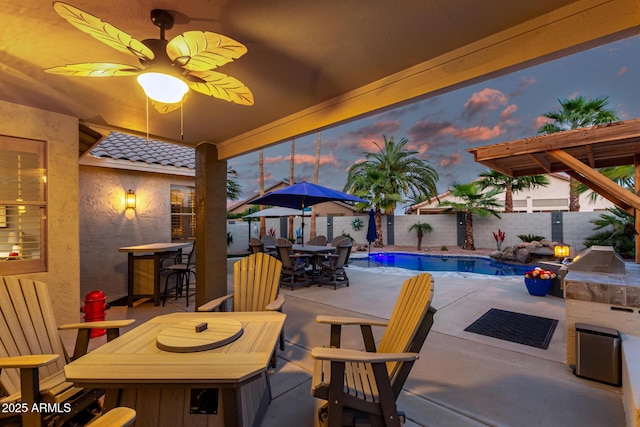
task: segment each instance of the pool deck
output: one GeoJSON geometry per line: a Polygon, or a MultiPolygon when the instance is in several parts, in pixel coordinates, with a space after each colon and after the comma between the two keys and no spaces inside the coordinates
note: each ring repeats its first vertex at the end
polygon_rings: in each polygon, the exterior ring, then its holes
{"type": "MultiPolygon", "coordinates": [[[[528,294],[521,277],[497,277],[466,273],[434,272],[435,292],[433,306],[438,310],[432,330],[398,400],[399,409],[406,413],[408,426],[624,426],[621,389],[576,377],[564,362],[565,350],[564,300],[553,296],[537,297],[528,294]],[[491,308],[496,308],[557,319],[559,322],[548,349],[544,350],[466,332],[465,328],[491,308]]],[[[296,427],[317,425],[315,408],[321,403],[310,395],[310,380],[313,363],[309,349],[328,344],[329,332],[327,326],[314,323],[316,315],[361,316],[387,319],[391,315],[402,281],[418,272],[392,268],[367,268],[351,266],[347,269],[352,285],[336,289],[316,286],[291,290],[282,289],[286,302],[283,308],[288,317],[285,324],[286,350],[279,353],[278,368],[271,373],[273,400],[262,423],[263,427],[296,427]]],[[[172,301],[165,307],[154,307],[148,303],[134,308],[112,307],[108,312],[107,319],[136,318],[139,323],[157,315],[185,309],[184,300],[172,301]]],[[[343,347],[363,348],[358,327],[344,330],[343,347]]],[[[231,286],[233,260],[229,260],[228,277],[231,286]]],[[[379,328],[374,334],[378,340],[382,334],[379,328]]],[[[93,345],[99,345],[101,338],[94,339],[93,345]]]]}

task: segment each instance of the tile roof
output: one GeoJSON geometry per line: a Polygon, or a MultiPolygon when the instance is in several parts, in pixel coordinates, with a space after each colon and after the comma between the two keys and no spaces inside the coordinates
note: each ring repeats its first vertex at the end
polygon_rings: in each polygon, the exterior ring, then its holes
{"type": "Polygon", "coordinates": [[[195,152],[194,148],[182,146],[150,139],[148,145],[146,138],[115,132],[111,132],[99,145],[92,150],[90,154],[96,157],[109,158],[167,166],[171,166],[195,170],[195,152]]]}

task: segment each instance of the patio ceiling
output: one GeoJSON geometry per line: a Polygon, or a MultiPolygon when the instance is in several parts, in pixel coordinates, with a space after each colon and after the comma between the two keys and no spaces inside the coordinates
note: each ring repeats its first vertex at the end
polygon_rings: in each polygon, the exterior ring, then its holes
{"type": "MultiPolygon", "coordinates": [[[[110,23],[139,40],[158,37],[158,29],[148,20],[151,8],[170,9],[177,20],[173,29],[167,31],[168,40],[188,30],[215,31],[246,44],[249,53],[218,70],[242,80],[253,92],[256,104],[248,108],[192,92],[184,104],[184,141],[180,135],[180,111],[162,115],[150,109],[148,132],[157,139],[193,146],[205,141],[217,144],[219,159],[226,159],[412,101],[440,94],[469,84],[638,33],[640,28],[640,7],[637,0],[494,0],[474,3],[466,0],[372,1],[331,0],[320,2],[293,0],[249,0],[237,1],[115,0],[111,1],[67,0],[72,4],[110,23]]],[[[70,115],[103,134],[113,129],[142,136],[147,131],[144,95],[132,77],[89,78],[71,77],[43,73],[44,68],[79,62],[118,62],[136,65],[135,59],[103,44],[68,24],[43,0],[7,0],[0,15],[0,100],[70,115]]]]}

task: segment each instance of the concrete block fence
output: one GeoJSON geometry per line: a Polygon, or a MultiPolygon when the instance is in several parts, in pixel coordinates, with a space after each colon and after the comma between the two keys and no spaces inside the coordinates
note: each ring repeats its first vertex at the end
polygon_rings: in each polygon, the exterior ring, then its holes
{"type": "MultiPolygon", "coordinates": [[[[590,221],[599,217],[599,212],[543,212],[541,213],[521,213],[501,214],[501,219],[474,217],[474,239],[477,248],[497,248],[492,232],[503,231],[507,234],[502,246],[514,246],[522,241],[516,236],[523,234],[535,234],[569,245],[573,254],[584,249],[583,240],[594,232],[594,226],[590,221]]],[[[423,246],[458,246],[459,233],[464,233],[463,224],[459,224],[457,216],[453,214],[435,214],[433,215],[411,215],[395,216],[391,219],[383,215],[383,234],[385,244],[389,244],[390,236],[395,246],[417,246],[417,236],[415,231],[408,230],[416,222],[429,223],[434,230],[423,237],[423,246]]],[[[360,230],[354,230],[352,226],[353,216],[317,217],[316,222],[317,233],[332,238],[344,232],[350,234],[357,244],[366,244],[366,233],[369,216],[359,216],[365,226],[360,230]]],[[[253,221],[250,228],[247,222],[230,220],[227,224],[227,231],[232,233],[233,241],[228,248],[228,253],[238,253],[246,251],[249,237],[259,237],[259,221],[253,221]]],[[[267,218],[266,223],[267,230],[272,227],[276,230],[276,236],[286,236],[286,221],[279,218],[267,218]]],[[[309,239],[310,218],[305,217],[305,241],[309,239]]],[[[294,230],[301,227],[301,218],[297,216],[294,220],[294,230]]]]}

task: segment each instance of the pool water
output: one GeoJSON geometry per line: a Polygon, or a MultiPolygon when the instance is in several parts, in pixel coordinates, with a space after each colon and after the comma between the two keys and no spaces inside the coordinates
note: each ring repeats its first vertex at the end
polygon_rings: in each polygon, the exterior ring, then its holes
{"type": "Polygon", "coordinates": [[[368,258],[357,259],[351,258],[348,264],[364,267],[394,267],[420,271],[442,271],[475,273],[489,275],[512,276],[521,276],[532,268],[529,266],[513,264],[501,262],[488,258],[461,256],[443,256],[405,253],[371,253],[368,258]]]}

